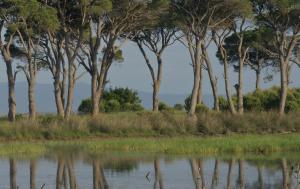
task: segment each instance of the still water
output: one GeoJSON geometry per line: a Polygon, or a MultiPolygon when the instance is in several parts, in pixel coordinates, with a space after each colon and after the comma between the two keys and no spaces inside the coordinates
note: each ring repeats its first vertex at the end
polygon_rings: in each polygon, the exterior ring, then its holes
{"type": "Polygon", "coordinates": [[[279,156],[271,157],[255,157],[249,158],[245,157],[241,158],[228,156],[224,157],[173,156],[130,154],[122,155],[124,154],[114,153],[98,155],[93,155],[78,153],[69,153],[67,152],[31,158],[9,157],[2,157],[0,161],[0,189],[86,189],[233,189],[237,188],[242,189],[294,189],[299,188],[300,174],[297,158],[292,158],[279,156]]]}

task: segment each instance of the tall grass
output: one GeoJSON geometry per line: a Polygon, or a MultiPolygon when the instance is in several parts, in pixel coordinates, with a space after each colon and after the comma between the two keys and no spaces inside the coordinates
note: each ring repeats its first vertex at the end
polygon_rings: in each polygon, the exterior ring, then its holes
{"type": "Polygon", "coordinates": [[[300,132],[300,113],[290,113],[282,117],[278,117],[277,113],[268,112],[252,113],[247,113],[243,116],[224,113],[217,113],[211,112],[199,114],[197,122],[191,121],[185,113],[179,112],[164,112],[158,113],[144,112],[134,113],[122,113],[102,114],[97,117],[93,118],[89,116],[80,115],[74,116],[67,120],[62,119],[54,116],[40,116],[38,120],[34,122],[30,121],[25,118],[19,118],[17,122],[12,123],[2,120],[0,122],[0,140],[32,140],[47,139],[51,140],[56,139],[68,139],[106,137],[161,137],[196,136],[212,136],[238,134],[261,134],[296,133],[300,132]]]}

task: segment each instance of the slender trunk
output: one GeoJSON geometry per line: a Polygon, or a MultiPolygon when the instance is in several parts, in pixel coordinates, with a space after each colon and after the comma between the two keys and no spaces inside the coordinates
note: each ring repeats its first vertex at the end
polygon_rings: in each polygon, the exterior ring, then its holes
{"type": "Polygon", "coordinates": [[[200,72],[200,77],[199,88],[198,93],[197,104],[200,104],[198,105],[202,104],[203,100],[202,88],[203,74],[203,70],[201,67],[200,72]]]}
{"type": "Polygon", "coordinates": [[[281,85],[280,97],[280,101],[279,112],[280,115],[284,115],[285,111],[286,102],[288,86],[287,71],[286,72],[287,67],[287,63],[281,57],[280,68],[281,85]]]}
{"type": "Polygon", "coordinates": [[[155,159],[154,162],[155,176],[154,189],[160,188],[158,189],[164,189],[163,180],[160,168],[160,164],[158,159],[155,159]]]}
{"type": "Polygon", "coordinates": [[[223,65],[224,67],[224,75],[225,87],[227,100],[229,107],[230,111],[232,114],[236,114],[236,109],[234,104],[232,100],[232,96],[230,83],[231,83],[229,79],[229,75],[228,66],[227,60],[225,60],[223,65]]]}
{"type": "Polygon", "coordinates": [[[15,121],[16,113],[16,106],[15,89],[15,78],[13,72],[12,66],[12,62],[9,60],[5,60],[7,70],[8,88],[8,103],[9,107],[8,118],[9,121],[13,122],[15,121]]]}
{"type": "Polygon", "coordinates": [[[30,120],[35,120],[36,118],[36,110],[35,93],[35,77],[36,76],[32,75],[29,80],[28,87],[28,92],[29,108],[29,116],[30,120]]]}
{"type": "Polygon", "coordinates": [[[152,101],[153,105],[152,105],[153,107],[152,108],[153,112],[158,112],[159,110],[159,89],[160,89],[159,85],[160,85],[158,81],[154,81],[153,84],[153,88],[152,101]]]}
{"type": "Polygon", "coordinates": [[[198,94],[200,83],[201,64],[202,60],[201,55],[202,55],[201,46],[201,41],[198,40],[196,44],[195,62],[194,67],[194,80],[192,93],[191,100],[191,106],[189,111],[189,115],[192,117],[196,118],[195,115],[197,103],[198,94]]]}
{"type": "Polygon", "coordinates": [[[63,187],[63,180],[64,168],[65,164],[64,166],[64,161],[60,158],[58,161],[57,171],[56,180],[56,189],[62,189],[63,187]]]}
{"type": "Polygon", "coordinates": [[[219,166],[220,162],[217,158],[215,161],[214,173],[213,174],[211,187],[212,189],[216,187],[217,187],[217,186],[219,182],[219,176],[220,172],[219,171],[219,166]]]}
{"type": "Polygon", "coordinates": [[[260,88],[260,84],[261,76],[260,70],[257,70],[256,73],[256,87],[255,88],[257,92],[260,88]]]}
{"type": "Polygon", "coordinates": [[[68,74],[68,92],[66,105],[65,112],[65,118],[69,118],[70,117],[72,113],[73,103],[74,94],[75,82],[75,76],[76,72],[73,63],[69,63],[68,74]]]}
{"type": "Polygon", "coordinates": [[[10,189],[17,189],[16,178],[16,161],[14,159],[10,159],[10,189]]]}
{"type": "Polygon", "coordinates": [[[159,95],[160,87],[162,79],[163,73],[163,65],[161,55],[157,55],[157,61],[158,67],[156,81],[154,81],[153,88],[153,111],[157,112],[159,107],[159,95]]]}
{"type": "Polygon", "coordinates": [[[212,65],[209,58],[208,54],[205,48],[205,47],[202,46],[203,50],[202,50],[205,56],[205,60],[207,67],[207,69],[211,85],[212,89],[212,91],[214,99],[214,110],[218,112],[219,112],[220,108],[219,104],[219,100],[217,92],[217,77],[216,79],[213,73],[212,66],[212,65]]]}
{"type": "Polygon", "coordinates": [[[36,189],[35,181],[36,175],[36,162],[33,160],[31,160],[30,163],[30,189],[36,189]]]}
{"type": "Polygon", "coordinates": [[[237,92],[238,98],[238,113],[242,115],[244,113],[243,100],[243,85],[244,69],[244,63],[241,59],[240,57],[239,65],[238,82],[237,92]]]}
{"type": "Polygon", "coordinates": [[[62,87],[60,79],[61,77],[61,63],[62,62],[58,61],[55,66],[56,67],[54,77],[54,91],[56,106],[57,111],[57,115],[61,117],[64,117],[64,106],[62,96],[62,87]]]}
{"type": "Polygon", "coordinates": [[[239,172],[238,183],[240,187],[240,189],[244,189],[245,187],[245,182],[244,167],[244,162],[243,160],[239,160],[239,172]]]}
{"type": "Polygon", "coordinates": [[[92,96],[91,94],[92,100],[92,116],[97,116],[99,113],[99,94],[97,90],[97,73],[95,72],[92,74],[91,83],[92,84],[91,89],[92,90],[91,92],[92,96]]]}
{"type": "Polygon", "coordinates": [[[100,183],[101,185],[100,181],[101,183],[100,179],[101,181],[100,176],[100,171],[99,167],[100,169],[99,162],[95,160],[93,162],[93,189],[100,189],[100,183]]]}

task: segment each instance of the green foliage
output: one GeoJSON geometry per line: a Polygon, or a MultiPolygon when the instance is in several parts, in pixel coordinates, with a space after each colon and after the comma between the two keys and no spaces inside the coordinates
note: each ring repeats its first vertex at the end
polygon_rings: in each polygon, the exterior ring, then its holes
{"type": "Polygon", "coordinates": [[[162,102],[159,102],[159,109],[158,107],[159,111],[168,111],[172,108],[170,107],[166,104],[167,103],[162,102]]]}
{"type": "Polygon", "coordinates": [[[184,110],[184,106],[181,104],[175,104],[173,108],[178,111],[183,111],[184,110]]]}
{"type": "MultiPolygon", "coordinates": [[[[141,106],[141,101],[138,96],[137,92],[131,90],[127,88],[118,88],[112,89],[112,88],[104,92],[101,102],[100,107],[100,111],[105,112],[112,112],[133,111],[142,111],[143,109],[142,104],[141,106]]],[[[92,112],[92,101],[90,98],[82,101],[78,109],[79,112],[84,113],[88,113],[92,112]]]]}
{"type": "Polygon", "coordinates": [[[198,113],[206,113],[210,111],[210,110],[206,105],[202,104],[197,104],[195,112],[198,113]]]}
{"type": "Polygon", "coordinates": [[[185,102],[184,107],[187,112],[190,110],[191,104],[191,95],[189,95],[185,100],[185,102]]]}
{"type": "MultiPolygon", "coordinates": [[[[280,88],[276,87],[272,87],[272,88],[265,90],[258,90],[254,92],[246,94],[244,97],[244,110],[246,111],[253,112],[274,111],[278,109],[280,100],[280,88]]],[[[300,111],[300,89],[294,88],[296,89],[289,89],[287,97],[286,106],[286,112],[296,112],[300,111]]],[[[223,97],[219,97],[220,107],[221,111],[227,111],[229,110],[229,106],[226,99],[223,97]]],[[[232,99],[234,104],[236,105],[237,100],[235,96],[232,99]]]]}

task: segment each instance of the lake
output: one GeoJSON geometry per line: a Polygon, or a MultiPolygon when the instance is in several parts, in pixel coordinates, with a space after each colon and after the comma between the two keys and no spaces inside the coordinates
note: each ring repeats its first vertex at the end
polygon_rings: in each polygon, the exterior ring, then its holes
{"type": "Polygon", "coordinates": [[[66,150],[62,150],[37,157],[19,156],[1,157],[0,164],[0,189],[7,189],[9,188],[14,189],[68,189],[163,189],[233,189],[237,188],[244,189],[271,189],[275,188],[294,189],[299,188],[300,177],[298,155],[292,154],[281,155],[259,156],[252,155],[241,157],[228,155],[220,157],[186,156],[174,156],[164,155],[119,153],[115,152],[99,154],[88,154],[78,151],[74,152],[66,150]]]}

